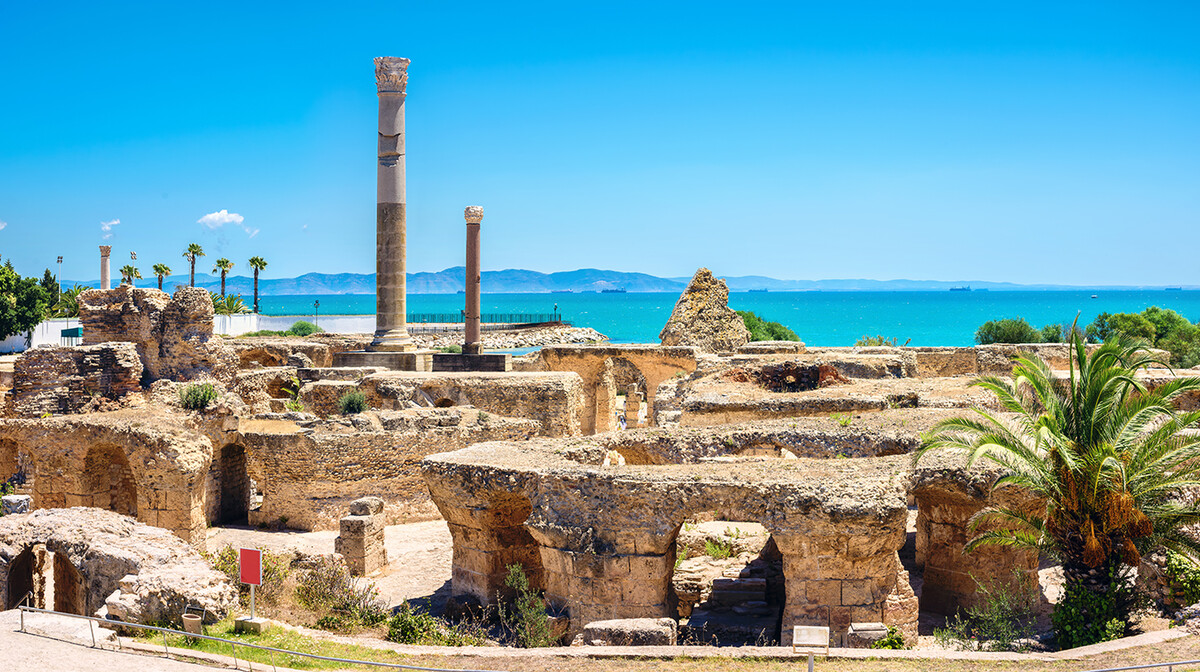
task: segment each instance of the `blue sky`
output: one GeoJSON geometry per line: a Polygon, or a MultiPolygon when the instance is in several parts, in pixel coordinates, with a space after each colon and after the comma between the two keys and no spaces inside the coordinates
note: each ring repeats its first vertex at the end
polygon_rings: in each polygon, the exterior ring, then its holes
{"type": "Polygon", "coordinates": [[[0,14],[0,253],[30,275],[65,255],[65,278],[96,278],[99,244],[112,244],[118,267],[135,250],[143,275],[158,261],[184,272],[183,247],[199,241],[213,259],[227,255],[240,275],[253,254],[268,259],[267,277],[374,270],[376,104],[372,58],[383,54],[412,58],[407,105],[408,270],[436,270],[463,263],[463,206],[483,205],[484,269],[523,268],[548,271],[593,267],[686,277],[702,264],[722,275],[760,274],[783,278],[967,279],[1064,284],[1200,284],[1200,5],[1193,3],[592,3],[390,3],[5,3],[0,14]]]}

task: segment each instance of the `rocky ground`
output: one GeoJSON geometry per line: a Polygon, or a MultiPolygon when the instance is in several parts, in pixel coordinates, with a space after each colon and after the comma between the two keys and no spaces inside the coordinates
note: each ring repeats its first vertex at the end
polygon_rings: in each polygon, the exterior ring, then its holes
{"type": "MultiPolygon", "coordinates": [[[[594,343],[607,341],[608,337],[589,327],[575,327],[563,325],[499,331],[485,331],[482,335],[485,350],[495,350],[534,347],[550,345],[594,343]]],[[[464,337],[462,329],[442,333],[430,334],[419,333],[419,327],[413,335],[414,341],[421,347],[435,349],[457,345],[462,346],[464,337]]]]}

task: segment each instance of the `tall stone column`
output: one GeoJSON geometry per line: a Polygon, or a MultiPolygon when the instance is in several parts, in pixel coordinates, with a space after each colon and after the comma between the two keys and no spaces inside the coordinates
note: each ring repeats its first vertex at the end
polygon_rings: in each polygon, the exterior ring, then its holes
{"type": "Polygon", "coordinates": [[[377,313],[376,331],[370,351],[410,351],[415,347],[406,329],[405,122],[404,109],[409,59],[390,57],[374,58],[379,103],[378,125],[377,204],[377,313]]]}
{"type": "Polygon", "coordinates": [[[468,206],[464,213],[467,227],[466,246],[465,313],[465,342],[463,348],[464,354],[477,355],[482,354],[482,346],[480,329],[481,313],[481,300],[480,227],[483,211],[482,206],[468,206]]]}
{"type": "Polygon", "coordinates": [[[100,289],[106,290],[111,289],[110,274],[110,260],[111,246],[105,245],[99,246],[101,256],[100,277],[100,289]]]}

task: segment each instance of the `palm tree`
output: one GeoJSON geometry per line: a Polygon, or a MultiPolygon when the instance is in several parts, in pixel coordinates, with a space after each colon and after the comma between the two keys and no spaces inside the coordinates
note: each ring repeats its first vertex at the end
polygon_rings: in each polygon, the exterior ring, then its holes
{"type": "Polygon", "coordinates": [[[967,546],[968,551],[987,543],[1039,549],[1062,560],[1066,583],[1065,597],[1054,614],[1061,645],[1075,646],[1103,636],[1059,629],[1059,615],[1071,610],[1089,627],[1103,628],[1114,618],[1127,625],[1132,596],[1125,587],[1130,567],[1137,567],[1143,553],[1162,546],[1194,558],[1200,557],[1200,543],[1181,533],[1182,527],[1200,522],[1200,505],[1178,497],[1184,490],[1200,485],[1200,436],[1187,431],[1200,425],[1200,411],[1177,412],[1173,402],[1200,386],[1200,378],[1180,378],[1148,391],[1135,377],[1136,370],[1155,362],[1141,342],[1115,337],[1088,354],[1083,338],[1072,328],[1069,377],[1056,376],[1041,358],[1023,356],[1016,361],[1011,381],[995,377],[978,378],[973,384],[993,392],[1008,416],[975,409],[980,418],[953,418],[937,423],[913,461],[929,450],[948,447],[968,450],[970,464],[986,458],[1008,471],[994,486],[1023,488],[1046,502],[1033,510],[987,509],[978,514],[972,526],[987,525],[967,546]]]}
{"type": "Polygon", "coordinates": [[[127,264],[119,269],[122,277],[122,284],[127,284],[134,285],[134,279],[141,279],[142,277],[139,270],[132,265],[127,264]]]}
{"type": "Polygon", "coordinates": [[[183,254],[183,257],[189,261],[190,265],[190,275],[189,286],[194,287],[195,269],[195,264],[198,257],[206,256],[201,246],[196,243],[190,243],[183,254]]]}
{"type": "Polygon", "coordinates": [[[79,317],[78,297],[82,293],[91,288],[81,285],[74,286],[61,292],[56,303],[52,308],[54,317],[65,318],[79,317]]]}
{"type": "Polygon", "coordinates": [[[220,296],[225,297],[225,290],[226,276],[229,270],[233,268],[234,264],[226,258],[220,258],[215,263],[212,273],[220,273],[221,281],[221,285],[220,296]]]}
{"type": "Polygon", "coordinates": [[[250,310],[246,307],[240,294],[224,296],[219,295],[210,291],[210,294],[215,314],[222,315],[231,315],[244,313],[248,313],[250,310]]]}
{"type": "Polygon", "coordinates": [[[158,288],[161,292],[162,289],[164,277],[170,275],[173,270],[165,264],[159,263],[153,265],[152,269],[158,280],[158,288]]]}
{"type": "Polygon", "coordinates": [[[259,313],[259,271],[266,268],[268,264],[264,259],[258,256],[255,256],[249,259],[248,263],[254,271],[254,276],[253,287],[254,291],[253,308],[254,313],[259,313]]]}

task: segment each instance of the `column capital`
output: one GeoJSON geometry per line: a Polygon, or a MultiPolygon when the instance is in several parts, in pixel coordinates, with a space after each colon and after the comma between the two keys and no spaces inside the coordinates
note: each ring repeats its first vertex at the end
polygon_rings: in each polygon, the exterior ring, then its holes
{"type": "Polygon", "coordinates": [[[110,256],[112,246],[108,245],[99,245],[100,252],[102,257],[106,257],[110,256]]]}
{"type": "Polygon", "coordinates": [[[375,65],[377,88],[379,94],[406,94],[407,70],[411,59],[395,57],[376,57],[374,61],[375,65]]]}
{"type": "Polygon", "coordinates": [[[467,206],[463,214],[467,224],[478,224],[481,222],[483,215],[483,208],[480,206],[467,206]]]}

